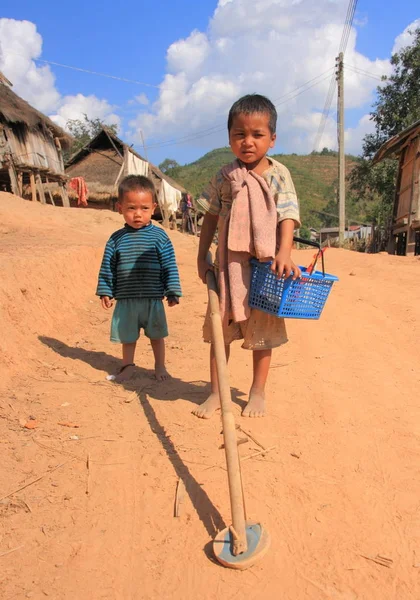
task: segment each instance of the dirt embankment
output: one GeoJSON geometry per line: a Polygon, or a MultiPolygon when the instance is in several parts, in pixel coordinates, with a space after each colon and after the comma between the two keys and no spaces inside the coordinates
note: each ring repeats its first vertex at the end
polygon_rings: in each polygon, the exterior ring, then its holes
{"type": "MultiPolygon", "coordinates": [[[[151,381],[152,358],[146,341],[139,343],[136,378],[120,388],[105,381],[105,376],[116,368],[119,349],[108,341],[109,314],[102,311],[93,293],[105,239],[120,226],[120,217],[108,212],[40,206],[0,193],[0,449],[0,589],[2,598],[107,599],[126,600],[244,598],[248,600],[418,600],[420,593],[420,482],[418,465],[420,452],[419,351],[420,260],[331,250],[326,253],[327,270],[340,276],[320,322],[289,321],[289,344],[275,353],[268,389],[268,417],[248,422],[239,417],[250,385],[251,355],[237,347],[233,349],[230,372],[237,422],[267,447],[275,447],[266,457],[247,458],[242,465],[248,516],[263,521],[272,535],[272,548],[261,564],[241,574],[224,569],[212,562],[209,544],[217,530],[229,522],[229,503],[219,417],[207,422],[195,419],[190,410],[208,394],[207,349],[201,342],[201,325],[206,306],[206,292],[195,276],[196,239],[173,233],[185,296],[180,306],[169,310],[168,366],[175,379],[166,385],[151,381]],[[182,478],[187,488],[178,519],[172,516],[177,479],[182,478]],[[386,567],[376,562],[378,554],[391,560],[386,567]]],[[[242,458],[254,454],[258,448],[251,440],[239,448],[242,458]]],[[[308,264],[313,252],[296,252],[298,263],[308,264]]]]}

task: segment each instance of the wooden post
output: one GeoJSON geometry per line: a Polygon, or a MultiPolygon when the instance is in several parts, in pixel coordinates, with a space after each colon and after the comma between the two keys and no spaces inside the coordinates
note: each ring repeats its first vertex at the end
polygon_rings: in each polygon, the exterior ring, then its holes
{"type": "MultiPolygon", "coordinates": [[[[106,127],[103,127],[103,130],[106,134],[108,138],[115,150],[118,156],[119,155],[122,159],[123,157],[114,142],[106,127]]],[[[124,156],[126,153],[126,145],[124,148],[124,156]]]]}
{"type": "Polygon", "coordinates": [[[62,199],[63,207],[70,207],[70,203],[67,191],[65,187],[64,183],[60,183],[60,186],[59,184],[62,199]]]}
{"type": "Polygon", "coordinates": [[[118,190],[118,182],[124,170],[125,166],[125,162],[123,161],[119,172],[114,184],[113,189],[118,190]]]}
{"type": "Polygon", "coordinates": [[[162,219],[162,225],[163,227],[168,229],[169,227],[169,216],[166,209],[163,205],[163,202],[160,201],[161,197],[162,190],[163,184],[163,180],[160,180],[159,192],[157,189],[156,191],[162,219]]]}
{"type": "Polygon", "coordinates": [[[41,203],[46,205],[46,200],[41,176],[39,173],[36,173],[35,178],[41,203]]]}
{"type": "Polygon", "coordinates": [[[194,213],[194,220],[195,230],[195,234],[198,238],[199,235],[198,230],[198,214],[196,210],[194,213]]]}
{"type": "Polygon", "coordinates": [[[343,53],[340,53],[337,60],[338,64],[337,83],[338,81],[338,108],[339,130],[339,246],[343,248],[345,236],[345,161],[344,138],[344,86],[343,53]]]}
{"type": "Polygon", "coordinates": [[[47,188],[47,192],[50,198],[51,203],[54,207],[55,205],[55,204],[52,193],[49,187],[50,182],[49,181],[47,176],[46,178],[46,182],[48,187],[47,188]]]}
{"type": "Polygon", "coordinates": [[[124,146],[123,166],[123,175],[126,176],[129,174],[128,171],[128,153],[129,151],[127,146],[125,145],[124,146]]]}
{"type": "Polygon", "coordinates": [[[371,226],[371,237],[370,252],[372,253],[376,253],[377,251],[376,233],[375,228],[376,228],[376,224],[375,220],[373,220],[371,226]]]}
{"type": "Polygon", "coordinates": [[[30,175],[30,181],[32,197],[31,200],[35,202],[37,201],[36,187],[35,180],[35,176],[33,172],[31,170],[30,175]]]}
{"type": "Polygon", "coordinates": [[[19,171],[17,176],[18,182],[19,194],[22,198],[23,196],[23,172],[21,171],[19,171]]]}
{"type": "Polygon", "coordinates": [[[146,150],[145,140],[143,134],[143,132],[144,131],[140,130],[141,137],[144,151],[146,161],[148,162],[147,149],[146,150]]]}
{"type": "Polygon", "coordinates": [[[11,184],[12,193],[18,196],[20,195],[19,190],[18,182],[13,164],[11,164],[8,170],[11,184]]]}

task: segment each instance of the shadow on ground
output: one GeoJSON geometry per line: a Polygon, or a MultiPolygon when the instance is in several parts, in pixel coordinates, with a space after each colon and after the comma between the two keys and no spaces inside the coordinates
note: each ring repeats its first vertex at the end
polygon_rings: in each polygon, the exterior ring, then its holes
{"type": "MultiPolygon", "coordinates": [[[[160,423],[149,398],[162,401],[188,400],[194,404],[201,404],[210,393],[210,387],[208,383],[201,381],[192,381],[188,382],[174,377],[169,382],[158,382],[153,380],[151,371],[138,367],[133,378],[118,385],[127,391],[135,392],[153,433],[156,435],[177,475],[183,482],[187,493],[200,519],[210,536],[214,538],[218,531],[226,527],[222,517],[204,490],[191,473],[188,467],[182,460],[171,439],[166,433],[164,426],[160,423]]],[[[43,336],[39,336],[40,341],[62,357],[85,362],[95,369],[109,373],[115,372],[121,362],[105,352],[88,351],[80,347],[72,347],[57,339],[43,336]]],[[[246,403],[239,398],[244,394],[235,388],[231,390],[233,402],[243,408],[246,403]]],[[[205,545],[204,552],[212,560],[211,543],[205,545]]]]}
{"type": "MultiPolygon", "coordinates": [[[[156,400],[173,401],[181,399],[189,401],[197,405],[201,404],[210,394],[210,384],[203,381],[186,381],[174,377],[166,382],[157,382],[153,377],[153,371],[137,366],[133,378],[118,385],[130,391],[146,390],[150,397],[156,400]]],[[[110,374],[116,372],[120,365],[120,360],[105,352],[90,351],[83,348],[70,346],[57,339],[43,336],[39,336],[40,341],[62,357],[85,362],[95,369],[110,374]]],[[[241,410],[247,405],[242,398],[245,394],[236,388],[232,388],[232,401],[239,406],[241,410]]]]}

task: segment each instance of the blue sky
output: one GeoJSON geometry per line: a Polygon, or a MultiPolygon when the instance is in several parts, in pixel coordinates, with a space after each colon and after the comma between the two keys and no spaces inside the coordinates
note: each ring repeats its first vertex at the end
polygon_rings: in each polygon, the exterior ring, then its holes
{"type": "MultiPolygon", "coordinates": [[[[278,0],[219,0],[215,0],[167,1],[83,2],[76,0],[69,5],[51,1],[3,0],[0,18],[4,23],[0,40],[0,67],[13,82],[17,92],[63,125],[69,116],[76,117],[84,112],[110,121],[118,119],[121,136],[142,151],[140,131],[144,131],[151,161],[158,163],[168,156],[182,163],[196,159],[207,151],[227,143],[223,126],[230,103],[240,94],[260,90],[275,99],[304,84],[333,65],[348,4],[347,0],[319,0],[316,11],[307,0],[301,0],[301,12],[290,2],[284,2],[280,12],[278,0]],[[161,87],[149,87],[118,81],[37,62],[38,58],[145,82],[161,87]],[[32,29],[24,28],[22,21],[33,23],[32,29]],[[221,128],[210,135],[208,130],[217,125],[221,128]],[[175,144],[161,145],[168,140],[176,140],[175,144]]],[[[385,71],[396,39],[419,15],[418,1],[410,0],[399,4],[370,0],[359,2],[346,58],[360,72],[349,71],[346,117],[349,151],[360,149],[361,137],[370,129],[367,117],[378,81],[361,75],[360,68],[376,76],[385,71]]],[[[330,79],[323,81],[295,98],[285,99],[279,117],[280,126],[278,152],[311,152],[330,79]]],[[[327,123],[321,145],[334,146],[334,118],[327,123]]]]}

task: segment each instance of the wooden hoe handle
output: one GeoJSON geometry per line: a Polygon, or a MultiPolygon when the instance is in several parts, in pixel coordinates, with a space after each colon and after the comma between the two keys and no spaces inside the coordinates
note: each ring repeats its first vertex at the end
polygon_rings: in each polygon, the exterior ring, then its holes
{"type": "Polygon", "coordinates": [[[232,552],[235,556],[248,550],[247,549],[245,510],[239,458],[234,417],[232,410],[231,392],[228,374],[224,340],[218,293],[214,272],[210,269],[206,275],[213,340],[221,405],[221,411],[228,478],[232,520],[232,524],[235,534],[232,538],[232,552]]]}

